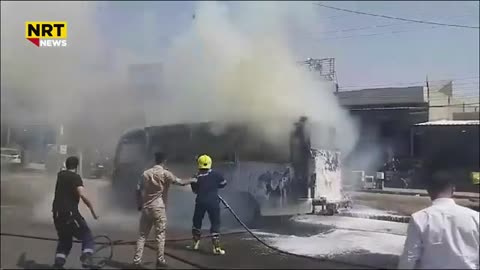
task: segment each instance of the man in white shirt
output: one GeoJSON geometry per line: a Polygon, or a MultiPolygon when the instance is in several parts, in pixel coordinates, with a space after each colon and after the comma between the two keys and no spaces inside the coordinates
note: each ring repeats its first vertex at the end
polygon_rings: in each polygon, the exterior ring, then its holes
{"type": "Polygon", "coordinates": [[[400,258],[398,268],[401,269],[479,269],[479,212],[457,205],[452,198],[455,189],[451,178],[446,172],[434,173],[427,183],[427,189],[432,201],[432,206],[417,212],[412,215],[407,232],[407,237],[403,253],[400,258]]]}

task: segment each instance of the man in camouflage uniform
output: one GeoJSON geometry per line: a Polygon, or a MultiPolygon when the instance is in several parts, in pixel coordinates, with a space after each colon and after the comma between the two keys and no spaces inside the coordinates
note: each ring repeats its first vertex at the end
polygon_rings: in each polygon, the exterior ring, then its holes
{"type": "Polygon", "coordinates": [[[156,165],[144,172],[137,186],[137,194],[138,210],[142,212],[140,221],[139,236],[136,245],[135,255],[133,260],[134,266],[140,267],[141,263],[145,242],[153,225],[155,229],[155,235],[157,254],[157,268],[166,266],[164,255],[165,237],[167,219],[166,214],[166,208],[168,191],[171,184],[184,186],[196,182],[196,178],[183,180],[173,175],[171,172],[164,168],[164,164],[166,160],[166,154],[159,152],[155,154],[155,161],[156,165]]]}

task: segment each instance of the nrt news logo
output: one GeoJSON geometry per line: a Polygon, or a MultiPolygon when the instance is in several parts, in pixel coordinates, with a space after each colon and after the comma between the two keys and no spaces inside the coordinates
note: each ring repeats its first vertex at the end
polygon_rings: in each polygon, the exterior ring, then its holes
{"type": "Polygon", "coordinates": [[[45,22],[47,21],[40,22],[36,22],[27,21],[25,24],[25,35],[26,39],[33,43],[38,47],[67,47],[67,22],[57,22],[59,21],[51,22],[45,22]]]}

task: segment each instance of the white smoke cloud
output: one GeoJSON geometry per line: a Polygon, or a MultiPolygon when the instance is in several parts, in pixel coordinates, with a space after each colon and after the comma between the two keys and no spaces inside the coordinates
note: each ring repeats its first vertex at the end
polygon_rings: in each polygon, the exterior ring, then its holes
{"type": "MultiPolygon", "coordinates": [[[[69,137],[76,143],[88,144],[94,141],[112,145],[125,129],[144,125],[143,119],[136,114],[141,110],[146,109],[147,124],[153,125],[180,122],[217,121],[249,121],[255,124],[257,134],[274,144],[285,145],[293,123],[300,115],[306,115],[313,121],[323,125],[321,135],[313,140],[324,143],[326,129],[334,126],[337,130],[337,146],[347,155],[356,143],[357,131],[347,112],[340,107],[334,95],[331,84],[320,81],[317,75],[297,64],[297,54],[290,45],[293,31],[310,31],[319,28],[318,15],[310,2],[295,3],[291,2],[196,2],[195,17],[190,26],[174,35],[163,58],[156,54],[152,46],[147,46],[152,59],[162,58],[163,69],[158,79],[162,86],[157,98],[152,98],[144,104],[139,103],[138,89],[128,89],[127,64],[140,62],[138,55],[146,53],[117,48],[103,39],[95,12],[99,5],[95,2],[2,2],[2,100],[8,100],[8,106],[2,106],[2,111],[15,120],[31,119],[32,112],[55,124],[66,123],[71,125],[69,137]],[[66,20],[69,24],[68,48],[37,48],[24,39],[24,24],[26,20],[66,20]]],[[[156,29],[151,24],[157,23],[152,12],[146,12],[146,19],[131,23],[139,27],[137,33],[127,33],[133,40],[138,33],[162,34],[141,29],[156,29]]]]}
{"type": "Polygon", "coordinates": [[[1,48],[2,52],[1,66],[2,84],[2,121],[24,124],[39,123],[48,123],[58,126],[63,123],[71,133],[65,135],[71,144],[86,144],[93,137],[108,142],[113,141],[111,136],[117,132],[122,122],[131,111],[129,107],[134,104],[129,100],[126,84],[126,70],[128,63],[135,59],[134,55],[126,51],[110,47],[102,38],[95,15],[97,4],[93,2],[2,2],[1,48]],[[25,21],[68,21],[68,47],[60,48],[38,48],[25,39],[25,21]],[[110,63],[109,55],[114,59],[110,63]]]}
{"type": "Polygon", "coordinates": [[[163,61],[164,69],[161,77],[165,99],[155,101],[148,121],[152,124],[162,124],[180,122],[219,121],[247,121],[255,123],[257,133],[265,137],[269,142],[284,145],[295,120],[303,114],[326,127],[336,127],[339,141],[338,147],[349,152],[356,140],[357,133],[347,113],[339,105],[333,93],[331,85],[316,78],[317,74],[312,73],[297,64],[298,60],[289,45],[289,30],[293,25],[306,27],[315,25],[315,17],[308,3],[263,3],[251,2],[235,5],[235,9],[225,3],[213,2],[198,2],[191,28],[175,38],[163,61]]]}
{"type": "MultiPolygon", "coordinates": [[[[53,124],[65,123],[70,131],[66,136],[72,143],[106,145],[111,149],[125,130],[146,123],[137,113],[145,109],[148,126],[182,122],[217,121],[221,122],[242,121],[252,122],[256,136],[288,150],[287,141],[293,122],[304,114],[322,127],[314,129],[313,141],[324,145],[328,128],[336,128],[337,145],[346,157],[357,143],[358,131],[348,112],[339,105],[330,83],[322,82],[317,75],[298,64],[297,52],[291,47],[292,31],[303,31],[307,33],[319,28],[318,17],[310,2],[228,2],[196,2],[195,17],[190,26],[174,35],[164,54],[149,43],[145,51],[135,51],[118,48],[105,40],[100,32],[98,19],[95,15],[99,4],[95,2],[1,2],[1,36],[2,114],[11,122],[36,121],[36,116],[53,124]],[[29,21],[68,21],[68,48],[37,48],[24,39],[24,22],[29,21]],[[141,90],[128,88],[128,65],[160,58],[163,68],[157,78],[162,90],[144,103],[139,103],[141,90]]],[[[154,13],[148,11],[144,19],[134,23],[137,33],[128,32],[123,40],[135,40],[140,35],[159,35],[154,30],[166,25],[151,26],[156,22],[154,13]]],[[[222,126],[215,126],[214,133],[222,132],[222,126]]],[[[146,37],[142,41],[156,40],[146,37]]]]}

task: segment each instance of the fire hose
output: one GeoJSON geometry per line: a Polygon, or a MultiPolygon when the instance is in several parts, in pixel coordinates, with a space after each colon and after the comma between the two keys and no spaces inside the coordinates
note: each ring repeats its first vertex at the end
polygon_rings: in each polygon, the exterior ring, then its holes
{"type": "Polygon", "coordinates": [[[330,262],[342,264],[347,264],[352,267],[363,268],[368,268],[370,269],[374,267],[366,265],[353,263],[349,263],[343,262],[326,257],[313,257],[289,252],[278,248],[271,245],[267,243],[255,234],[238,216],[235,212],[224,199],[220,196],[218,196],[221,202],[234,217],[241,226],[256,240],[266,247],[281,254],[283,254],[295,257],[312,260],[322,262],[330,262]]]}
{"type": "MultiPolygon", "coordinates": [[[[127,241],[121,240],[117,240],[113,241],[106,235],[98,235],[94,236],[95,245],[97,246],[94,251],[92,258],[95,260],[100,259],[99,262],[89,266],[88,268],[93,269],[99,269],[104,267],[108,262],[112,260],[114,252],[113,251],[113,247],[115,246],[136,245],[136,240],[127,241]],[[110,248],[110,251],[107,256],[97,257],[96,254],[106,248],[110,248]],[[95,241],[95,240],[103,238],[107,241],[95,241]]],[[[14,237],[37,240],[50,241],[56,242],[59,240],[57,238],[49,237],[45,237],[29,235],[19,234],[0,232],[0,236],[14,237]]],[[[196,267],[203,269],[209,269],[209,267],[197,264],[165,251],[165,255],[169,256],[177,260],[196,267]]],[[[191,240],[191,237],[187,238],[167,239],[166,242],[180,242],[184,241],[191,240]]],[[[153,250],[156,249],[148,244],[149,243],[154,243],[156,240],[150,239],[146,241],[145,246],[153,250]]],[[[240,234],[246,233],[242,230],[243,231],[234,231],[226,233],[227,235],[240,234]]],[[[209,235],[201,236],[202,239],[211,238],[210,234],[209,235]]],[[[81,241],[77,240],[73,240],[74,243],[81,243],[81,241]]]]}
{"type": "MultiPolygon", "coordinates": [[[[242,234],[248,232],[253,238],[266,247],[281,254],[287,255],[304,259],[314,260],[320,262],[330,262],[337,263],[359,268],[374,268],[371,266],[347,262],[338,261],[328,257],[314,257],[293,253],[280,249],[269,244],[255,234],[238,216],[226,201],[220,196],[218,197],[220,201],[233,216],[239,224],[243,227],[245,231],[237,231],[226,233],[223,235],[242,234]]],[[[102,238],[106,240],[102,242],[98,241],[94,242],[98,246],[93,253],[92,259],[100,259],[98,263],[88,266],[91,269],[99,269],[104,267],[108,262],[112,260],[114,252],[114,246],[129,245],[134,245],[137,241],[131,241],[117,240],[113,241],[106,235],[96,235],[93,240],[97,240],[102,238]],[[107,256],[97,257],[95,255],[102,250],[107,248],[111,249],[107,256]]],[[[4,236],[17,237],[40,240],[51,241],[58,241],[58,239],[54,238],[17,234],[0,232],[0,235],[4,236]]],[[[175,259],[199,268],[208,269],[208,267],[191,262],[167,252],[164,254],[175,259]]],[[[182,238],[178,239],[167,239],[166,242],[174,242],[191,240],[191,238],[182,238]]],[[[146,243],[152,243],[156,240],[147,240],[146,243]]],[[[212,237],[208,235],[207,236],[203,236],[200,238],[208,238],[212,237]]],[[[75,243],[80,243],[82,241],[74,240],[75,243]]],[[[152,246],[146,245],[149,248],[154,249],[152,246]]]]}

